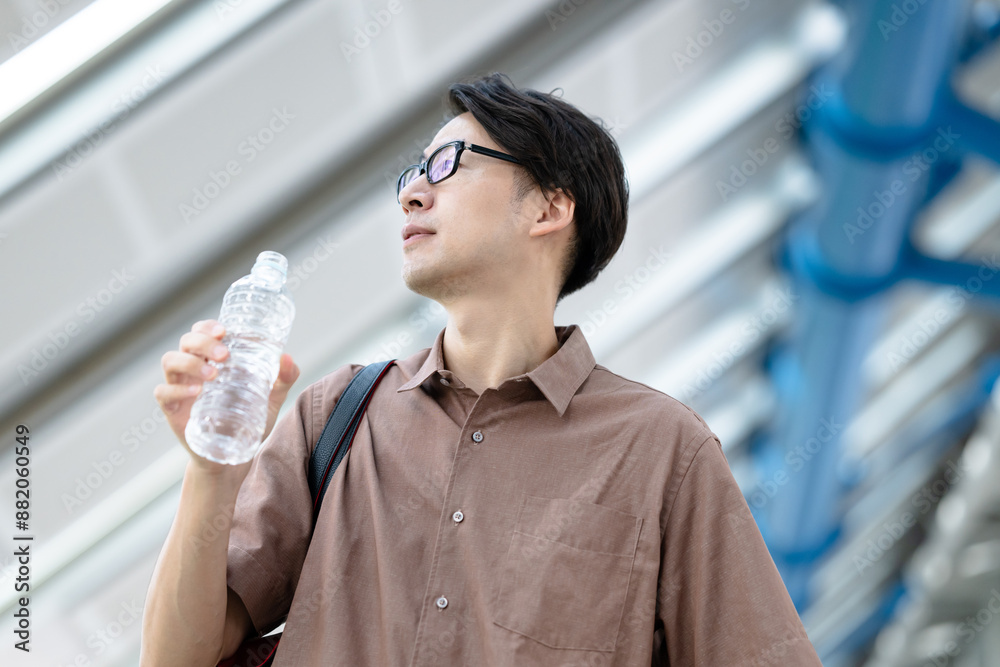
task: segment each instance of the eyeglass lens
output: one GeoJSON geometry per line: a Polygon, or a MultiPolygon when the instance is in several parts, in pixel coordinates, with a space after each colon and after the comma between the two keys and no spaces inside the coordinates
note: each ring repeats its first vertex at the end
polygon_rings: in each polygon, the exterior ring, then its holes
{"type": "Polygon", "coordinates": [[[454,167],[457,153],[457,146],[453,144],[443,147],[433,155],[427,168],[429,177],[429,182],[433,183],[442,179],[448,176],[454,167]]]}
{"type": "MultiPolygon", "coordinates": [[[[428,182],[435,183],[449,176],[454,168],[459,148],[454,144],[445,146],[433,153],[427,166],[428,182]]],[[[398,182],[397,194],[415,178],[420,175],[420,169],[418,165],[407,169],[398,182]]]]}

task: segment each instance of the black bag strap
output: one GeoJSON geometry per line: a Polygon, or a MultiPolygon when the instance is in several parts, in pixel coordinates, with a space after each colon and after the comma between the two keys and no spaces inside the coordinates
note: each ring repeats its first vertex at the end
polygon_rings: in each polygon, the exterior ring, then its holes
{"type": "Polygon", "coordinates": [[[313,518],[317,516],[325,493],[333,474],[351,445],[358,426],[377,385],[395,360],[391,360],[369,364],[354,376],[345,389],[328,419],[323,432],[311,456],[308,477],[309,487],[314,499],[313,518]]]}

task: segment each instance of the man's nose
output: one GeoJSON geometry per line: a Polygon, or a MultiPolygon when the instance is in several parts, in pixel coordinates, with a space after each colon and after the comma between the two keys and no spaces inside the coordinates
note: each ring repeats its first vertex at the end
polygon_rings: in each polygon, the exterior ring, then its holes
{"type": "Polygon", "coordinates": [[[405,186],[400,191],[398,199],[404,210],[407,214],[411,212],[415,209],[425,209],[430,207],[433,202],[433,193],[430,184],[428,183],[425,175],[421,174],[412,180],[405,186]]]}

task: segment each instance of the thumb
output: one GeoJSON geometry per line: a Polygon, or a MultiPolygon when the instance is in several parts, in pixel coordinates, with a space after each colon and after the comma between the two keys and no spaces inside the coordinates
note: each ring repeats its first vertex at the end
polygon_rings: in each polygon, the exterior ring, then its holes
{"type": "Polygon", "coordinates": [[[269,399],[268,412],[268,417],[263,437],[267,438],[275,423],[281,406],[286,399],[289,391],[300,375],[300,370],[289,354],[285,353],[281,356],[278,376],[272,388],[269,399]]]}

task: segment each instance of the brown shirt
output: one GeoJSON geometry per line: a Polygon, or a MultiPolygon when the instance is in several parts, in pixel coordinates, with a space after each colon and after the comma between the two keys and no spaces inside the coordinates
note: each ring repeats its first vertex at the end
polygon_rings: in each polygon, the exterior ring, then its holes
{"type": "Polygon", "coordinates": [[[339,396],[361,365],[344,365],[304,390],[261,448],[239,492],[229,545],[227,583],[245,602],[256,629],[265,633],[288,618],[273,667],[336,665],[361,666],[518,665],[645,666],[669,663],[672,667],[821,666],[726,461],[719,440],[696,413],[668,395],[598,366],[579,327],[555,327],[561,348],[536,368],[477,395],[443,366],[442,329],[433,345],[392,366],[375,392],[350,451],[331,481],[313,533],[307,461],[339,396]]]}

